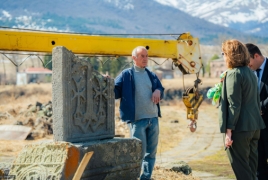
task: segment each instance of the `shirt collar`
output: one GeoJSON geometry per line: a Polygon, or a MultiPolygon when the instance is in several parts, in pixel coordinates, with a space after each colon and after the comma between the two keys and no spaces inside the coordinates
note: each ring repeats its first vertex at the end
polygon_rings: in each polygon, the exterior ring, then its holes
{"type": "Polygon", "coordinates": [[[135,65],[134,66],[135,72],[144,72],[145,70],[145,68],[141,68],[135,65]]]}
{"type": "Polygon", "coordinates": [[[265,67],[266,62],[266,58],[264,58],[264,60],[262,64],[259,69],[263,70],[265,67]]]}

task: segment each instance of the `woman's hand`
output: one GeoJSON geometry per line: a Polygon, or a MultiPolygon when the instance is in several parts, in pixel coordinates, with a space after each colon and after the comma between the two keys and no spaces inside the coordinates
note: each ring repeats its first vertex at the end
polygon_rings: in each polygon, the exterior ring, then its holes
{"type": "Polygon", "coordinates": [[[231,148],[229,147],[232,146],[233,140],[231,138],[232,134],[232,130],[231,129],[227,129],[225,139],[225,145],[227,148],[231,148]]]}

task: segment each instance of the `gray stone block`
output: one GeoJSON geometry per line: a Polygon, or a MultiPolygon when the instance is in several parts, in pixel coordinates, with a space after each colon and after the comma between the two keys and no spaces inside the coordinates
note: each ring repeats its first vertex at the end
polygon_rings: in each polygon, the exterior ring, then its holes
{"type": "Polygon", "coordinates": [[[91,140],[96,140],[100,139],[113,138],[115,134],[114,115],[114,80],[109,78],[105,78],[92,68],[91,64],[87,61],[79,59],[70,51],[63,47],[58,46],[54,48],[52,53],[53,73],[52,89],[53,109],[53,126],[54,140],[56,141],[79,142],[91,140]]]}
{"type": "Polygon", "coordinates": [[[31,179],[50,180],[54,179],[65,180],[71,180],[73,177],[85,153],[93,151],[93,155],[89,161],[83,174],[81,179],[100,180],[135,180],[139,177],[142,159],[141,157],[142,145],[140,140],[136,139],[131,139],[113,138],[115,139],[110,139],[86,142],[82,143],[52,142],[46,142],[25,146],[12,165],[9,175],[18,179],[31,179]]]}
{"type": "Polygon", "coordinates": [[[106,140],[87,142],[89,143],[84,143],[80,145],[75,143],[75,145],[83,154],[91,151],[95,151],[87,166],[83,174],[81,179],[84,180],[90,179],[91,180],[137,180],[140,174],[142,159],[142,145],[140,140],[136,139],[118,138],[106,140]]]}

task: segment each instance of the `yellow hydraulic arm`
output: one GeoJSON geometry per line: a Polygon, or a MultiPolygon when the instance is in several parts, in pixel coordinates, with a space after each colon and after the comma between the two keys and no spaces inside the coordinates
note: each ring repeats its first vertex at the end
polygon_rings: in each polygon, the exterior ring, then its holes
{"type": "MultiPolygon", "coordinates": [[[[142,38],[130,38],[114,37],[91,35],[64,33],[55,33],[35,31],[2,30],[0,30],[0,51],[23,51],[38,52],[51,53],[53,48],[56,46],[64,46],[75,54],[109,55],[114,56],[129,56],[134,48],[137,46],[143,46],[147,48],[150,57],[168,58],[172,60],[174,65],[178,67],[182,72],[184,74],[198,74],[202,66],[199,42],[198,38],[192,37],[190,33],[183,33],[175,40],[148,39],[142,38]]],[[[189,89],[184,93],[183,100],[187,108],[187,119],[190,119],[194,121],[197,119],[197,110],[202,101],[202,97],[198,92],[197,87],[200,80],[198,78],[193,88],[189,89]]]]}
{"type": "Polygon", "coordinates": [[[190,33],[184,33],[176,40],[145,39],[143,38],[125,38],[89,35],[58,33],[38,32],[24,31],[4,30],[0,30],[0,50],[11,51],[23,51],[40,52],[51,53],[53,48],[56,46],[64,46],[75,54],[89,54],[123,56],[129,56],[134,48],[137,46],[145,46],[148,50],[149,56],[152,57],[169,58],[173,60],[175,65],[181,65],[185,70],[184,74],[193,73],[198,73],[202,65],[198,38],[191,37],[190,33]]]}

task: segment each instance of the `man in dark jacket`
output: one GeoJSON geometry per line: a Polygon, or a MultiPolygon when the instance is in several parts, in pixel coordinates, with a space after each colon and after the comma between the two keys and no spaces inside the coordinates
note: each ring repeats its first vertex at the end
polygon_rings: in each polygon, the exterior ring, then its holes
{"type": "Polygon", "coordinates": [[[146,48],[142,46],[138,46],[133,50],[132,55],[134,66],[131,68],[123,70],[119,76],[115,80],[115,87],[114,91],[116,100],[120,98],[120,113],[121,119],[125,122],[129,123],[132,137],[139,138],[142,142],[142,154],[143,158],[142,167],[143,171],[141,175],[140,180],[150,179],[151,177],[155,162],[158,140],[159,130],[158,117],[161,117],[160,107],[159,104],[160,100],[163,96],[164,89],[161,83],[156,75],[152,72],[146,68],[148,61],[148,53],[146,48]]]}
{"type": "Polygon", "coordinates": [[[258,78],[258,87],[260,96],[260,100],[261,112],[262,118],[266,126],[266,128],[261,130],[260,134],[260,138],[258,142],[258,180],[268,180],[268,166],[267,162],[268,158],[268,109],[268,67],[267,58],[264,57],[259,49],[256,45],[247,42],[246,46],[250,54],[250,62],[249,67],[253,70],[255,71],[256,75],[258,78]]]}

